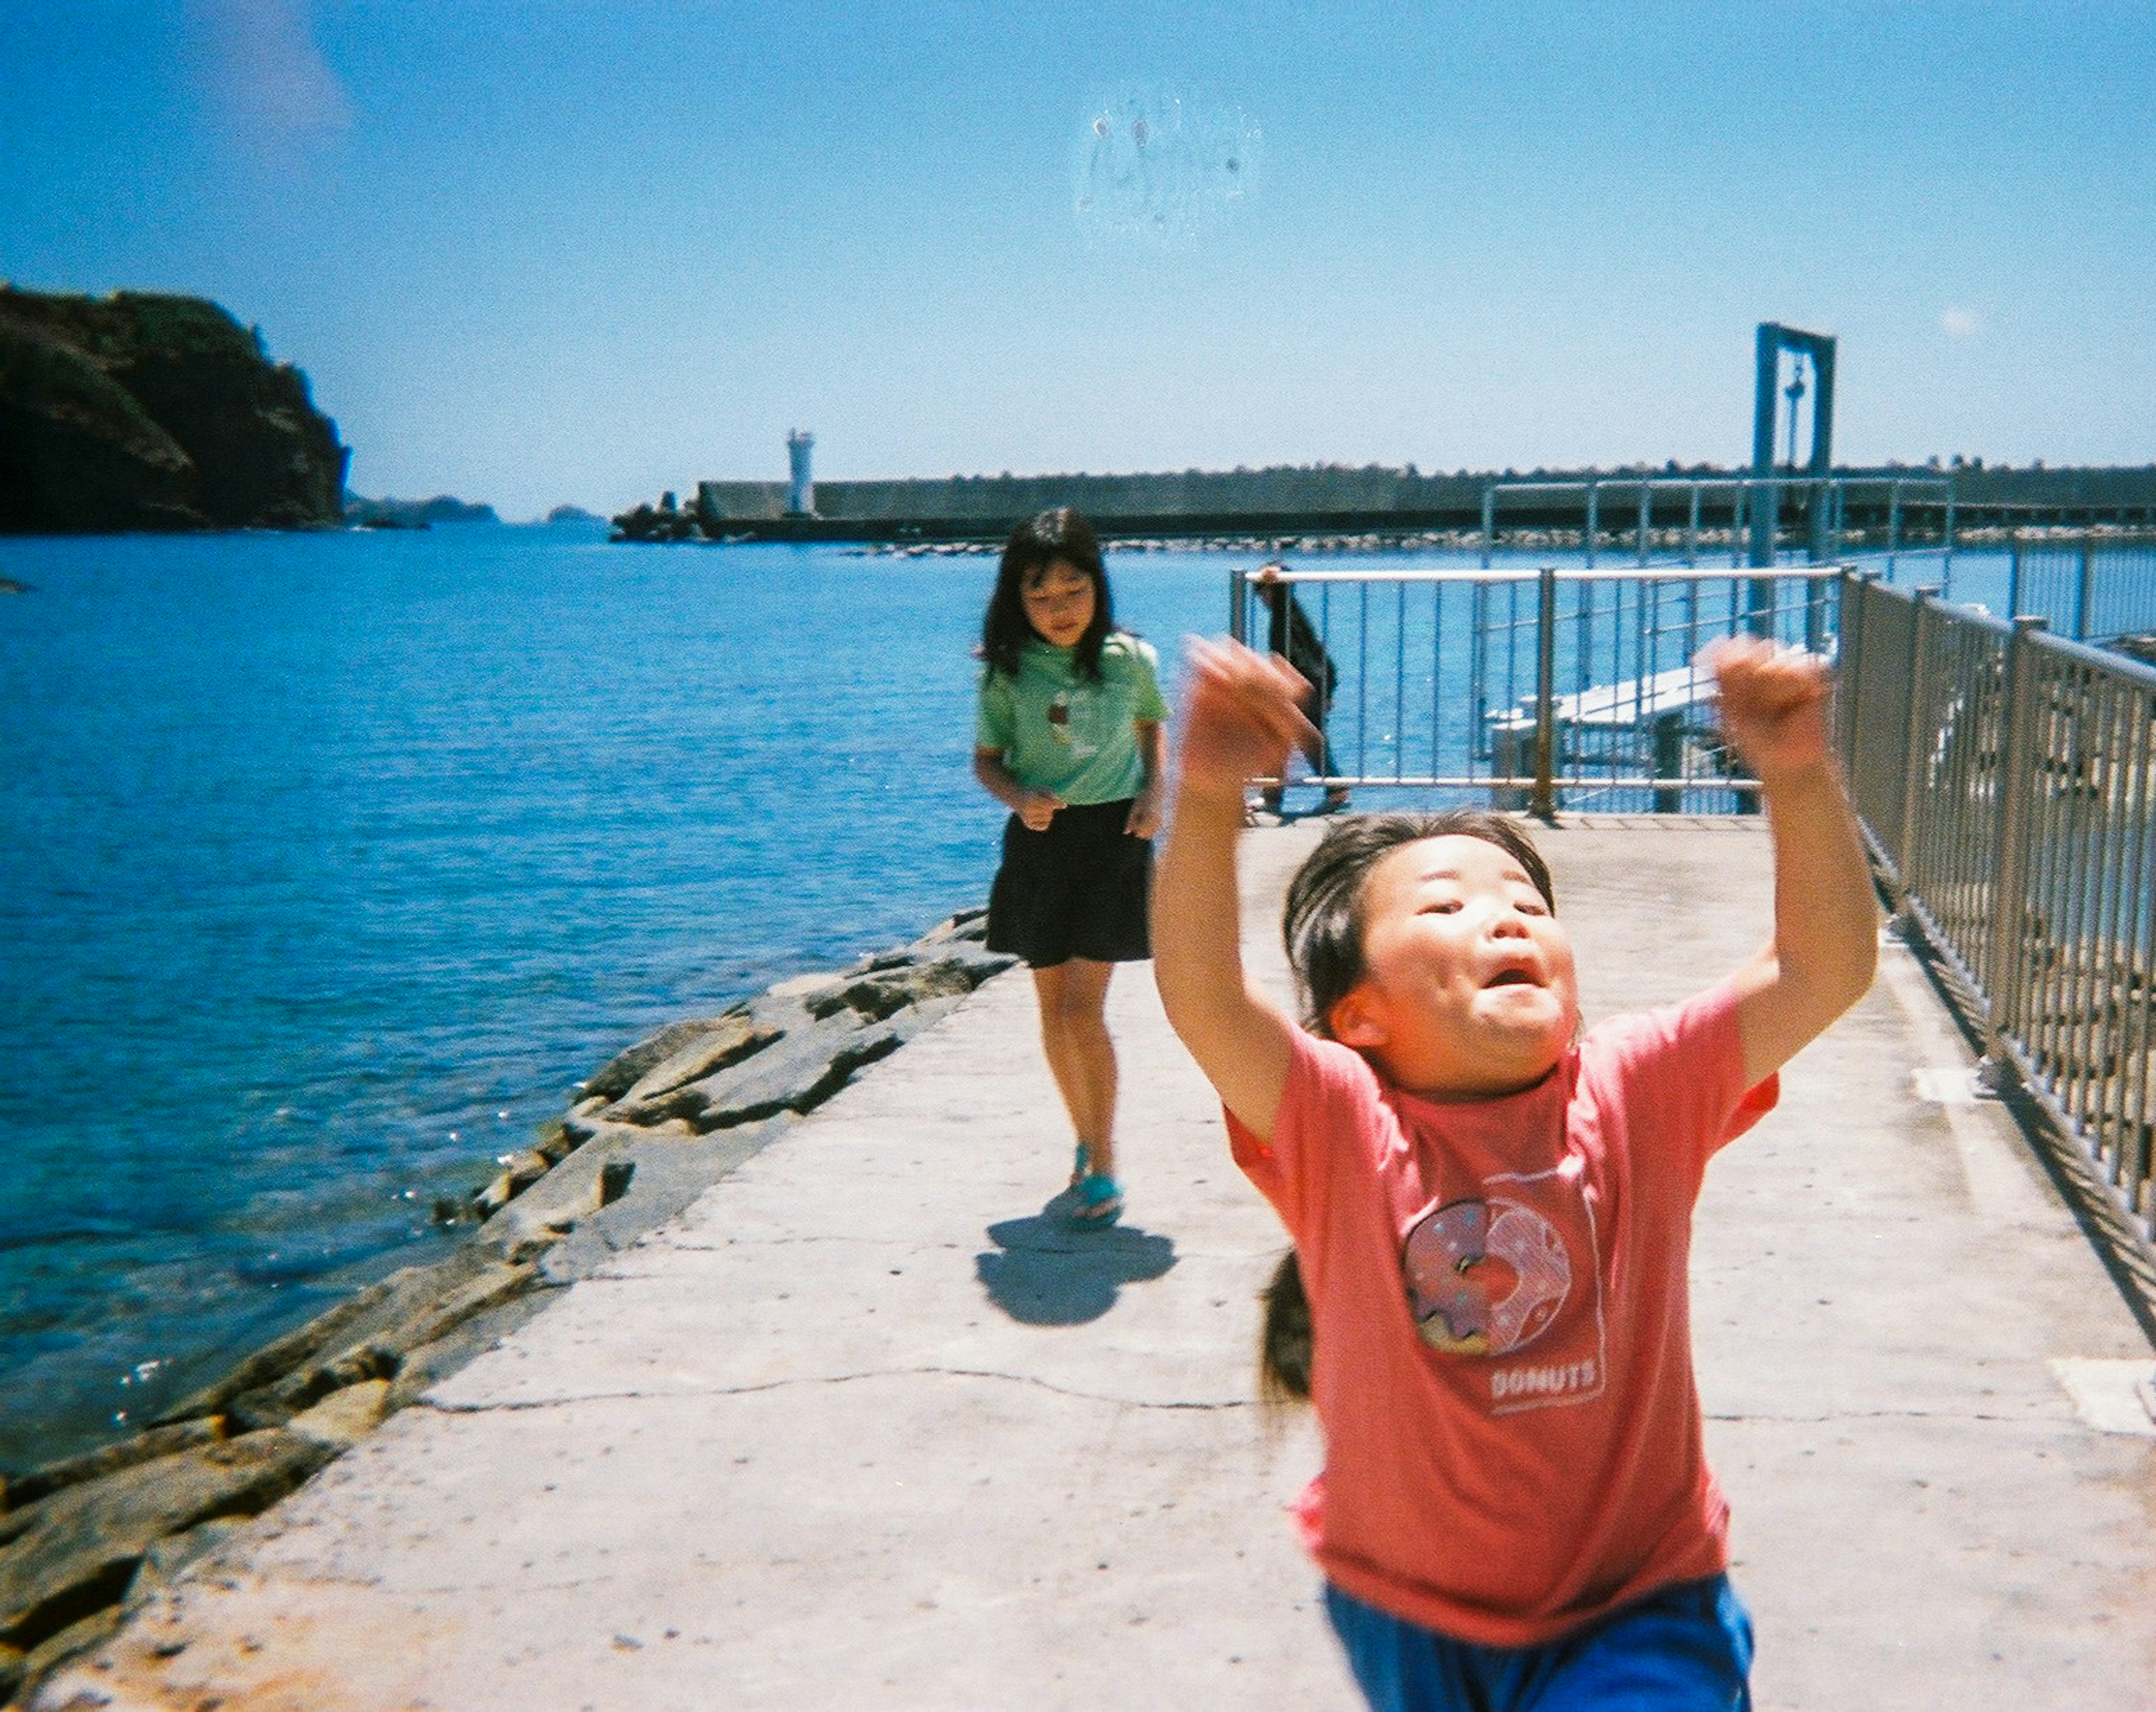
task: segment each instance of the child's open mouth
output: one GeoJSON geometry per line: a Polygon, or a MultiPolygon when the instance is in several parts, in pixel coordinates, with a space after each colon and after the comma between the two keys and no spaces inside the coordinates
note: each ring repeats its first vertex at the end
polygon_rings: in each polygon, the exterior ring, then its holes
{"type": "Polygon", "coordinates": [[[1501,971],[1486,983],[1486,988],[1518,984],[1532,985],[1538,984],[1529,972],[1522,969],[1514,968],[1501,971]]]}

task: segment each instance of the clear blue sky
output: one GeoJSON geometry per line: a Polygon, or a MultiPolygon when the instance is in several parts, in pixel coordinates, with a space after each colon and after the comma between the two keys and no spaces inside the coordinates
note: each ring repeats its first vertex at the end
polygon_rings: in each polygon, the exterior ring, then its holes
{"type": "Polygon", "coordinates": [[[180,290],[215,298],[305,372],[354,453],[352,484],[370,495],[453,493],[528,518],[563,500],[609,512],[707,476],[783,479],[788,429],[814,430],[819,477],[1110,471],[1333,461],[1472,469],[1747,459],[1754,326],[1765,319],[1839,336],[1837,459],[2143,464],[2156,459],[2156,6],[2051,1],[1789,0],[1789,4],[1089,3],[396,0],[0,0],[0,275],[31,289],[180,290]]]}

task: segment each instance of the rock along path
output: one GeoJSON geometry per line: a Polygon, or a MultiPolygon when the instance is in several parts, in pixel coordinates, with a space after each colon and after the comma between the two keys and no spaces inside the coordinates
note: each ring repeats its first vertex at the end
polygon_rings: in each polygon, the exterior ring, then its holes
{"type": "MultiPolygon", "coordinates": [[[[1282,1243],[1272,1217],[1228,1161],[1214,1102],[1163,1021],[1147,970],[1115,983],[1130,1210],[1114,1232],[1070,1233],[1050,1204],[1068,1169],[1064,1123],[1038,1053],[1029,982],[1007,973],[376,1433],[148,1602],[110,1643],[46,1679],[38,1707],[363,1709],[1350,1708],[1357,1704],[1281,1509],[1317,1464],[1308,1421],[1267,1422],[1251,1398],[1255,1296],[1282,1243]]],[[[2156,1708],[2156,1439],[2132,1387],[2153,1368],[2150,1346],[2002,1109],[1965,1099],[1969,1056],[1909,953],[1890,939],[1876,990],[1785,1074],[1782,1108],[1716,1164],[1699,1217],[1694,1312],[1710,1450],[1734,1505],[1738,1578],[1758,1622],[1758,1704],[1789,1712],[1993,1705],[2156,1708]]],[[[1767,842],[1757,822],[1578,822],[1545,834],[1590,1014],[1677,997],[1753,950],[1765,925],[1767,842]]],[[[1308,823],[1246,838],[1250,945],[1284,988],[1273,925],[1284,878],[1315,836],[1308,823]]]]}

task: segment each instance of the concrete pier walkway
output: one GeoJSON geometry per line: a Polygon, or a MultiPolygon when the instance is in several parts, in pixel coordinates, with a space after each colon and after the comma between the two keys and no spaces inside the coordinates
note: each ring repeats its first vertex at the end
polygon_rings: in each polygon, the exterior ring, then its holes
{"type": "MultiPolygon", "coordinates": [[[[1111,996],[1122,1063],[1127,1218],[1114,1232],[1071,1233],[1048,1210],[1070,1158],[1023,974],[1003,976],[610,1266],[373,1435],[42,1689],[40,1708],[537,1709],[1348,1709],[1358,1704],[1281,1510],[1318,1456],[1306,1419],[1269,1422],[1251,1400],[1255,1295],[1283,1242],[1270,1214],[1232,1167],[1211,1095],[1167,1029],[1146,969],[1128,970],[1111,996]]],[[[1966,1098],[1968,1055],[1908,953],[1890,939],[1876,990],[1785,1074],[1782,1108],[1716,1163],[1699,1218],[1694,1310],[1710,1451],[1734,1505],[1738,1578],[1758,1624],[1758,1704],[1774,1712],[1977,1707],[2156,1708],[2156,1439],[2132,1389],[2156,1364],[2148,1340],[2003,1110],[1966,1098]]],[[[1756,821],[1572,822],[1544,835],[1591,1015],[1681,996],[1751,951],[1767,921],[1767,840],[1756,821]]],[[[1284,988],[1275,929],[1281,886],[1317,830],[1304,823],[1246,838],[1250,945],[1284,988]]]]}

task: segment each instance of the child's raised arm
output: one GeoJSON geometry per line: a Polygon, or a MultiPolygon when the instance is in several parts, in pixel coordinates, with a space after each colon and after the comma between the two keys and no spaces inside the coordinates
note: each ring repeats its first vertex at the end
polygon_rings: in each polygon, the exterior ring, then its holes
{"type": "Polygon", "coordinates": [[[1748,1084],[1778,1069],[1847,1010],[1868,989],[1876,966],[1878,918],[1871,879],[1852,810],[1828,740],[1829,673],[1824,662],[1809,654],[1746,637],[1717,644],[1707,657],[1718,679],[1722,730],[1760,782],[1774,851],[1773,941],[1741,972],[1738,1017],[1748,1084]]]}
{"type": "Polygon", "coordinates": [[[1301,706],[1309,686],[1285,661],[1229,643],[1193,643],[1190,648],[1173,815],[1152,882],[1152,940],[1156,979],[1170,1023],[1235,1117],[1261,1140],[1269,1139],[1292,1059],[1291,1024],[1269,997],[1249,982],[1241,955],[1236,848],[1243,822],[1245,786],[1253,777],[1281,776],[1289,752],[1314,732],[1301,706]]]}

